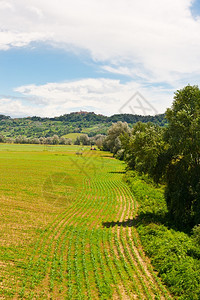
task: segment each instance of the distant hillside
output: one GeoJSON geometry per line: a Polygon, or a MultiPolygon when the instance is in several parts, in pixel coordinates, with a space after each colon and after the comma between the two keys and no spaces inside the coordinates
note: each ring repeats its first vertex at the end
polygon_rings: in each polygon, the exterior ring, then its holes
{"type": "Polygon", "coordinates": [[[70,133],[86,133],[90,136],[97,134],[105,134],[109,126],[113,123],[120,121],[129,123],[131,127],[131,125],[137,123],[138,121],[145,122],[152,122],[161,126],[165,126],[167,122],[164,114],[153,116],[144,116],[128,114],[117,114],[110,117],[105,116],[100,114],[96,114],[93,112],[74,112],[69,114],[65,114],[61,116],[52,118],[45,118],[34,116],[35,117],[16,118],[12,118],[8,116],[0,115],[0,134],[10,138],[15,137],[21,135],[27,137],[47,137],[52,136],[55,134],[59,136],[64,136],[70,133]]]}
{"type": "Polygon", "coordinates": [[[9,119],[11,118],[9,116],[1,115],[0,113],[0,120],[4,120],[9,119]]]}
{"type": "Polygon", "coordinates": [[[132,124],[138,122],[138,121],[145,122],[151,122],[156,123],[162,125],[166,124],[165,114],[159,114],[155,116],[147,116],[128,114],[116,114],[109,117],[100,114],[96,114],[93,112],[84,112],[80,111],[82,112],[74,112],[69,114],[65,114],[58,117],[51,118],[31,117],[27,118],[34,121],[45,121],[49,120],[54,121],[58,121],[74,123],[81,122],[90,122],[94,124],[99,123],[103,123],[116,122],[120,121],[125,122],[132,124]]]}
{"type": "Polygon", "coordinates": [[[126,122],[132,124],[139,122],[139,121],[144,123],[151,122],[152,122],[161,126],[163,126],[167,124],[167,120],[165,118],[165,114],[159,114],[155,116],[147,116],[128,114],[116,114],[108,118],[110,123],[111,122],[115,122],[119,121],[126,122]]]}

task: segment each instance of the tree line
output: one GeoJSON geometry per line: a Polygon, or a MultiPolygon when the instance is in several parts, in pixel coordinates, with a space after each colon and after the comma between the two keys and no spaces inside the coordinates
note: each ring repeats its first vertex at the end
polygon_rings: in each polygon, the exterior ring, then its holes
{"type": "Polygon", "coordinates": [[[124,160],[127,164],[127,168],[136,170],[141,174],[147,174],[153,179],[156,184],[161,183],[165,185],[165,197],[170,217],[177,227],[192,227],[196,224],[200,224],[200,91],[198,87],[189,85],[175,92],[173,104],[165,113],[168,126],[164,127],[159,126],[150,122],[146,123],[138,122],[131,130],[127,123],[118,122],[110,127],[108,134],[103,144],[103,149],[111,151],[115,157],[124,160]]]}
{"type": "Polygon", "coordinates": [[[98,134],[94,136],[90,137],[86,134],[80,134],[82,135],[76,137],[74,141],[70,138],[60,137],[58,135],[54,135],[51,137],[29,138],[22,136],[18,136],[15,138],[6,138],[5,136],[1,135],[0,136],[0,143],[5,143],[26,144],[37,144],[58,145],[73,145],[71,144],[78,145],[95,145],[100,149],[102,149],[104,140],[105,140],[105,135],[98,134]]]}

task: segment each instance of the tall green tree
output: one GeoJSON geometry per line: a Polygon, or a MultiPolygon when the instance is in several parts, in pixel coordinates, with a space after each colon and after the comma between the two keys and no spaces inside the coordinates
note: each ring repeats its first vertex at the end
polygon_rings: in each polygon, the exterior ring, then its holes
{"type": "Polygon", "coordinates": [[[125,159],[129,167],[135,169],[141,173],[146,173],[153,177],[155,181],[158,181],[158,178],[160,178],[159,172],[161,161],[160,157],[163,157],[163,152],[165,151],[166,145],[163,139],[164,128],[159,127],[159,126],[152,123],[143,123],[139,122],[132,128],[131,135],[130,139],[127,135],[121,135],[121,140],[123,147],[125,150],[125,159]]]}
{"type": "Polygon", "coordinates": [[[170,213],[177,225],[192,225],[200,223],[200,91],[198,86],[191,86],[189,85],[175,93],[174,100],[172,108],[167,110],[166,115],[169,125],[166,131],[165,140],[170,144],[170,158],[166,170],[166,181],[167,185],[166,192],[166,197],[169,210],[170,213]]]}
{"type": "Polygon", "coordinates": [[[87,134],[82,134],[81,136],[80,134],[79,140],[80,138],[80,143],[83,145],[89,145],[89,138],[87,134]]]}
{"type": "Polygon", "coordinates": [[[108,150],[114,155],[118,154],[116,153],[121,150],[121,143],[120,136],[124,134],[128,134],[130,136],[131,131],[127,123],[125,121],[124,123],[120,121],[116,123],[113,123],[111,127],[109,128],[107,136],[103,144],[104,146],[104,150],[108,150]]]}

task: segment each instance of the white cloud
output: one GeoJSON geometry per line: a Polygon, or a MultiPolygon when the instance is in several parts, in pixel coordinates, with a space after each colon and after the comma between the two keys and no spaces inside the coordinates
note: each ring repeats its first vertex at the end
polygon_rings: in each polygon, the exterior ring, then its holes
{"type": "MultiPolygon", "coordinates": [[[[134,95],[136,91],[139,91],[146,99],[158,112],[164,112],[166,107],[170,105],[173,94],[173,91],[162,88],[145,88],[134,82],[122,83],[118,80],[104,79],[106,78],[96,79],[85,79],[76,81],[59,83],[50,83],[40,86],[34,85],[22,86],[15,89],[20,95],[15,99],[3,97],[0,101],[0,112],[6,114],[13,116],[26,116],[30,115],[47,116],[51,117],[60,115],[74,111],[84,110],[91,111],[98,113],[102,113],[106,115],[110,115],[120,113],[120,108],[134,95]]],[[[138,105],[137,100],[133,100],[130,109],[130,104],[126,106],[123,110],[124,113],[132,113],[132,108],[138,114],[142,114],[142,110],[134,108],[138,105]]],[[[154,111],[149,111],[148,114],[154,114],[154,111]]]]}
{"type": "MultiPolygon", "coordinates": [[[[68,0],[49,1],[29,0],[28,2],[24,0],[5,0],[0,2],[0,49],[7,49],[14,46],[21,47],[25,46],[31,42],[44,40],[57,47],[63,47],[67,49],[72,46],[88,50],[91,54],[94,60],[105,61],[111,67],[115,66],[120,69],[124,67],[124,63],[133,69],[133,65],[138,64],[144,68],[144,77],[153,78],[154,81],[166,81],[172,83],[186,73],[189,77],[192,72],[200,73],[200,22],[192,17],[190,10],[192,0],[143,0],[138,1],[130,0],[84,0],[86,1],[76,0],[72,1],[68,0]]],[[[131,73],[133,72],[127,70],[127,74],[131,73]]]]}
{"type": "Polygon", "coordinates": [[[45,37],[45,35],[41,33],[35,32],[30,33],[22,32],[15,32],[1,31],[0,34],[0,50],[7,50],[12,47],[23,47],[29,44],[30,42],[35,41],[44,41],[45,37]]]}
{"type": "Polygon", "coordinates": [[[41,41],[51,45],[75,52],[79,49],[87,50],[94,61],[103,62],[102,70],[105,72],[128,76],[133,79],[130,83],[123,84],[116,80],[103,79],[88,79],[71,82],[57,83],[49,83],[41,86],[31,85],[18,87],[16,91],[22,95],[22,99],[0,99],[0,111],[14,115],[16,110],[22,115],[34,115],[53,116],[62,114],[67,112],[86,108],[107,114],[117,113],[119,108],[138,89],[161,113],[172,102],[173,91],[155,87],[156,84],[167,83],[175,90],[187,83],[198,83],[200,72],[200,20],[193,18],[190,10],[193,0],[104,0],[60,0],[56,1],[38,0],[0,0],[0,50],[7,50],[13,47],[24,47],[33,42],[41,41]],[[134,83],[139,77],[140,83],[134,83]],[[10,108],[7,112],[5,106],[10,108]]]}

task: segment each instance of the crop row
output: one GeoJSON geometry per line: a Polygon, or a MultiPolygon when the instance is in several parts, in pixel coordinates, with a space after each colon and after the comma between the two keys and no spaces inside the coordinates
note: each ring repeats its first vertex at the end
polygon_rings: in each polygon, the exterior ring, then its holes
{"type": "Polygon", "coordinates": [[[22,286],[19,292],[21,298],[38,298],[42,297],[51,298],[81,299],[111,299],[115,297],[120,299],[137,297],[137,299],[160,299],[168,295],[154,272],[145,259],[135,232],[133,219],[136,213],[136,204],[126,184],[122,182],[122,174],[123,166],[111,161],[106,168],[99,169],[91,177],[81,174],[78,187],[79,191],[75,193],[75,200],[59,215],[55,219],[38,238],[27,268],[22,286]],[[111,172],[115,166],[119,167],[118,172],[111,172]]]}

